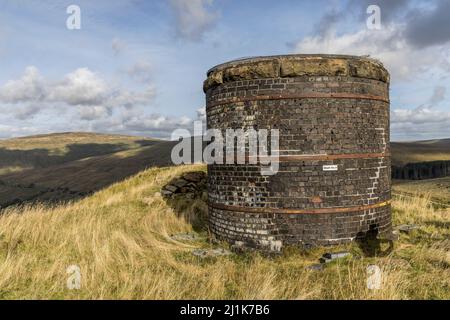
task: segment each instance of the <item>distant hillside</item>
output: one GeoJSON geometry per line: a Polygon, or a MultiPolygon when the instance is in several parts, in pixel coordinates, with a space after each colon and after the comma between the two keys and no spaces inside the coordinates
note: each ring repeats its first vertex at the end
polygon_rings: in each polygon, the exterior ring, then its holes
{"type": "Polygon", "coordinates": [[[392,158],[392,178],[397,179],[420,180],[450,176],[450,139],[443,139],[439,140],[432,140],[409,142],[391,142],[392,158]]]}
{"type": "Polygon", "coordinates": [[[26,169],[44,168],[69,162],[89,157],[110,154],[121,151],[136,149],[146,145],[150,145],[159,140],[137,137],[114,135],[109,135],[89,133],[59,133],[57,134],[41,135],[19,138],[4,140],[0,140],[0,174],[19,171],[26,169]]]}
{"type": "Polygon", "coordinates": [[[408,142],[391,142],[392,158],[392,165],[401,166],[410,163],[414,163],[446,160],[450,160],[450,139],[441,139],[439,140],[431,140],[408,142]]]}
{"type": "MultiPolygon", "coordinates": [[[[40,202],[49,203],[78,199],[111,185],[150,167],[172,166],[170,155],[175,142],[138,137],[87,133],[61,133],[4,140],[0,140],[0,208],[15,204],[21,204],[27,202],[40,202]]],[[[420,179],[424,177],[437,177],[436,173],[441,173],[441,162],[429,164],[431,160],[450,160],[450,139],[401,143],[392,142],[393,166],[393,177],[404,179],[420,179]],[[412,167],[405,164],[415,162],[412,167]],[[427,161],[424,165],[421,161],[427,161]]]]}
{"type": "Polygon", "coordinates": [[[94,143],[113,144],[122,143],[129,144],[136,143],[140,140],[149,141],[154,141],[155,139],[141,137],[121,135],[104,134],[84,132],[65,132],[63,133],[56,133],[39,135],[0,140],[0,147],[3,148],[12,149],[29,150],[39,148],[54,150],[63,149],[69,145],[74,144],[85,144],[94,143]]]}
{"type": "Polygon", "coordinates": [[[44,135],[0,141],[0,207],[31,201],[48,202],[55,202],[75,199],[86,196],[115,182],[120,181],[149,167],[171,165],[170,154],[174,142],[136,137],[82,133],[64,133],[60,134],[44,135]]]}

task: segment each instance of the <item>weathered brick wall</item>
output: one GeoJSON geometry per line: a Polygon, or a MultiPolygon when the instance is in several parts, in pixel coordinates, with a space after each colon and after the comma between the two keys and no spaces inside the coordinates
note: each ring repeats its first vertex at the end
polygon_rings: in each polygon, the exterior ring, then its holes
{"type": "Polygon", "coordinates": [[[221,165],[215,164],[208,166],[210,227],[215,236],[238,246],[276,251],[287,245],[316,244],[322,245],[346,242],[374,227],[381,233],[390,232],[391,224],[390,195],[389,104],[389,75],[381,64],[371,59],[348,56],[322,56],[295,55],[247,59],[236,61],[218,66],[209,71],[204,86],[207,102],[207,128],[225,129],[229,128],[280,129],[280,157],[279,172],[272,176],[262,176],[258,164],[221,165]],[[323,171],[323,165],[338,165],[338,171],[323,171]]]}

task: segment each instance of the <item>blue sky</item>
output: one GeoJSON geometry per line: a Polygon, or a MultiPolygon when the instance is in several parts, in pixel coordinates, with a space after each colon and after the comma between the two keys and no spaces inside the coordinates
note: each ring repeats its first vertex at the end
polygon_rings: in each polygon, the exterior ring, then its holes
{"type": "Polygon", "coordinates": [[[202,83],[209,68],[225,61],[246,56],[294,53],[338,53],[370,55],[381,60],[391,72],[392,140],[412,140],[450,137],[450,97],[449,93],[450,53],[450,1],[360,0],[335,1],[197,0],[123,1],[113,0],[68,1],[52,0],[0,0],[0,138],[64,131],[88,131],[166,137],[176,128],[192,128],[192,121],[204,116],[204,97],[202,83]],[[369,30],[366,26],[366,8],[370,3],[381,7],[381,30],[369,30]],[[81,30],[70,30],[66,28],[67,8],[72,3],[81,8],[81,30]]]}

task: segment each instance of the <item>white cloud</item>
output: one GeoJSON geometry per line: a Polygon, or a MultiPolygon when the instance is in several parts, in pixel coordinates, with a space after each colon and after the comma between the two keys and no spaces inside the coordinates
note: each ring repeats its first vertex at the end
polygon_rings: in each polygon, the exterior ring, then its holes
{"type": "Polygon", "coordinates": [[[79,109],[79,114],[81,119],[83,120],[87,120],[89,121],[104,118],[106,118],[111,115],[111,110],[103,106],[80,106],[79,109]]]}
{"type": "Polygon", "coordinates": [[[39,133],[48,132],[45,130],[41,130],[37,128],[29,127],[20,127],[16,126],[4,125],[0,124],[0,138],[6,138],[22,136],[31,135],[39,133]]]}
{"type": "Polygon", "coordinates": [[[16,103],[23,102],[38,101],[43,100],[46,94],[45,90],[45,86],[43,78],[41,77],[37,68],[33,66],[30,66],[25,69],[24,75],[20,79],[16,80],[11,80],[7,82],[4,86],[0,88],[0,101],[7,103],[16,103]]]}
{"type": "Polygon", "coordinates": [[[106,84],[106,82],[93,72],[86,68],[80,68],[66,75],[64,80],[60,82],[50,86],[49,93],[47,98],[49,101],[64,102],[70,105],[89,105],[102,103],[107,96],[110,90],[106,84]]]}
{"type": "Polygon", "coordinates": [[[434,110],[430,108],[426,107],[419,107],[414,109],[396,109],[391,112],[391,120],[393,124],[405,123],[414,125],[419,124],[423,124],[432,125],[436,123],[447,123],[450,127],[450,112],[446,111],[438,110],[434,110]]]}
{"type": "Polygon", "coordinates": [[[157,114],[153,114],[145,117],[134,117],[124,122],[123,125],[125,129],[135,131],[159,131],[170,132],[176,129],[189,127],[192,123],[192,119],[188,117],[179,117],[175,118],[157,114]]]}
{"type": "Polygon", "coordinates": [[[176,23],[176,31],[178,36],[185,39],[197,41],[201,39],[205,33],[213,26],[219,15],[215,12],[210,11],[208,7],[212,5],[212,0],[169,0],[171,6],[174,12],[176,23]]]}
{"type": "Polygon", "coordinates": [[[391,25],[381,30],[373,30],[363,29],[357,32],[338,35],[334,32],[330,32],[325,36],[313,36],[307,37],[298,42],[295,47],[295,51],[299,53],[328,53],[358,55],[368,55],[378,59],[385,64],[391,74],[393,79],[407,79],[422,72],[428,72],[431,68],[448,67],[450,61],[446,52],[442,48],[436,47],[424,48],[419,50],[413,47],[401,36],[402,30],[402,25],[391,25]]]}
{"type": "Polygon", "coordinates": [[[119,118],[113,118],[102,121],[97,121],[92,128],[97,131],[104,132],[126,133],[130,134],[151,136],[157,138],[170,139],[172,131],[179,129],[186,129],[192,133],[194,128],[194,121],[206,121],[206,115],[205,108],[199,108],[197,111],[197,116],[195,119],[185,116],[168,116],[155,113],[151,114],[145,114],[138,109],[129,110],[124,109],[119,118]]]}
{"type": "Polygon", "coordinates": [[[427,108],[418,108],[414,109],[396,109],[391,112],[391,126],[392,140],[415,140],[441,138],[450,136],[450,112],[442,110],[434,110],[427,108]]]}
{"type": "MultiPolygon", "coordinates": [[[[36,67],[27,67],[23,76],[16,80],[12,80],[0,87],[0,104],[5,114],[11,115],[23,123],[31,124],[33,122],[25,122],[43,110],[48,111],[41,117],[52,117],[57,115],[61,122],[62,131],[85,129],[89,120],[89,130],[94,130],[102,132],[114,132],[144,134],[151,136],[168,138],[173,130],[180,128],[192,129],[193,120],[187,116],[172,117],[159,114],[147,114],[147,108],[152,102],[156,95],[156,90],[151,82],[137,89],[130,89],[120,86],[112,86],[99,74],[94,72],[87,68],[80,68],[73,71],[64,76],[60,80],[52,81],[41,76],[36,67]],[[61,115],[67,111],[66,118],[61,115]]],[[[33,134],[43,131],[41,126],[37,128],[14,126],[1,126],[0,131],[0,138],[33,134]]],[[[137,64],[130,71],[138,78],[152,73],[147,64],[137,64]]],[[[205,119],[205,109],[198,109],[198,119],[205,119]]]]}
{"type": "Polygon", "coordinates": [[[406,140],[417,139],[423,139],[434,138],[445,135],[450,135],[450,111],[436,108],[436,105],[444,101],[446,89],[441,86],[436,86],[432,94],[427,103],[420,105],[413,109],[402,108],[398,108],[391,111],[391,130],[394,137],[398,137],[406,140]]]}
{"type": "Polygon", "coordinates": [[[58,81],[50,81],[42,77],[36,67],[31,66],[26,68],[24,75],[17,80],[10,80],[4,86],[0,87],[0,102],[5,103],[7,108],[15,109],[16,118],[24,121],[28,117],[36,114],[42,110],[51,107],[56,107],[60,109],[66,107],[77,107],[81,120],[93,120],[111,116],[115,108],[123,108],[130,109],[139,106],[145,106],[150,104],[156,95],[156,89],[150,84],[140,90],[130,90],[123,87],[114,87],[110,85],[99,75],[86,68],[80,68],[68,74],[58,81]]]}
{"type": "Polygon", "coordinates": [[[139,91],[131,91],[123,89],[112,92],[109,98],[105,103],[112,108],[117,107],[123,107],[129,109],[138,106],[144,106],[148,104],[156,95],[156,89],[151,85],[150,85],[139,91]]]}

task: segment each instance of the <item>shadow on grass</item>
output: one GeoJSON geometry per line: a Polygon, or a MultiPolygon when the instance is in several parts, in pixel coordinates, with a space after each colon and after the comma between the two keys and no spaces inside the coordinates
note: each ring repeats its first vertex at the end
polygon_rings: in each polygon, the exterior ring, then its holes
{"type": "Polygon", "coordinates": [[[51,204],[64,203],[82,198],[136,174],[151,167],[163,167],[172,166],[171,153],[174,143],[170,141],[137,141],[141,148],[135,149],[127,149],[123,143],[115,144],[76,144],[67,146],[69,151],[63,155],[55,155],[49,154],[48,150],[41,149],[25,150],[10,150],[0,149],[0,165],[21,165],[30,164],[35,168],[17,172],[6,174],[0,176],[0,209],[13,205],[19,205],[34,203],[51,204]],[[122,150],[125,154],[118,155],[122,150]],[[125,152],[130,151],[130,155],[125,152]]]}
{"type": "Polygon", "coordinates": [[[173,198],[168,198],[165,200],[167,205],[171,207],[174,211],[178,217],[181,217],[186,220],[186,222],[190,224],[195,232],[200,233],[208,232],[208,207],[206,202],[200,198],[189,199],[185,198],[183,194],[179,194],[173,198]]]}
{"type": "Polygon", "coordinates": [[[72,144],[67,146],[68,151],[63,154],[53,154],[47,149],[39,149],[41,148],[26,150],[13,150],[4,148],[0,148],[0,167],[16,166],[23,167],[44,168],[68,162],[90,157],[104,155],[126,150],[128,145],[124,143],[112,144],[105,144],[89,143],[87,144],[72,144]]]}
{"type": "Polygon", "coordinates": [[[368,231],[364,232],[359,232],[356,237],[356,242],[359,247],[363,253],[365,257],[383,257],[389,255],[393,251],[394,247],[393,240],[380,238],[379,233],[378,227],[375,225],[371,225],[368,231]],[[386,249],[382,249],[382,245],[387,243],[390,246],[386,249]]]}

